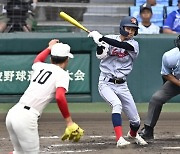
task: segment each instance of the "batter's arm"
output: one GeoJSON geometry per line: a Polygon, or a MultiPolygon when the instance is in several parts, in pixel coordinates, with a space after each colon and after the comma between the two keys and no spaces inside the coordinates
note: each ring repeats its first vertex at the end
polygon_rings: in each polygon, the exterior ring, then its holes
{"type": "Polygon", "coordinates": [[[128,43],[126,42],[120,42],[114,39],[108,38],[104,36],[103,37],[99,39],[99,41],[103,41],[107,43],[112,46],[125,49],[129,51],[134,51],[134,47],[128,43]]]}
{"type": "Polygon", "coordinates": [[[103,52],[103,48],[105,47],[101,46],[97,46],[97,51],[96,51],[98,55],[101,55],[103,52]]]}
{"type": "Polygon", "coordinates": [[[180,87],[180,80],[176,79],[172,74],[167,74],[169,75],[163,75],[163,79],[164,78],[169,81],[180,87]]]}

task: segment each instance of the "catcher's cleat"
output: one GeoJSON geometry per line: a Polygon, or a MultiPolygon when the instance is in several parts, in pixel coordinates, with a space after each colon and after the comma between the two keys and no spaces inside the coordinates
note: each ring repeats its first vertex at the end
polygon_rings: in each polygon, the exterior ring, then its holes
{"type": "Polygon", "coordinates": [[[140,130],[139,134],[143,139],[154,139],[154,129],[152,127],[145,125],[145,127],[141,129],[141,132],[140,130]]]}
{"type": "Polygon", "coordinates": [[[138,132],[137,135],[135,137],[131,136],[130,132],[128,132],[127,136],[129,139],[133,139],[136,143],[136,144],[143,145],[147,145],[148,143],[140,136],[139,136],[138,132]]]}
{"type": "Polygon", "coordinates": [[[131,143],[127,141],[122,137],[121,136],[117,142],[117,147],[123,148],[124,147],[125,147],[131,143]]]}

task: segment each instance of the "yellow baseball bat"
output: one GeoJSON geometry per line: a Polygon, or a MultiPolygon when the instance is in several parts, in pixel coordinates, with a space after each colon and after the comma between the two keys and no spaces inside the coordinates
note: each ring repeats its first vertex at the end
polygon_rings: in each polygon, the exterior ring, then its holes
{"type": "Polygon", "coordinates": [[[59,14],[61,18],[62,18],[67,21],[79,28],[87,32],[87,33],[91,32],[76,20],[64,12],[60,12],[60,14],[59,14]]]}

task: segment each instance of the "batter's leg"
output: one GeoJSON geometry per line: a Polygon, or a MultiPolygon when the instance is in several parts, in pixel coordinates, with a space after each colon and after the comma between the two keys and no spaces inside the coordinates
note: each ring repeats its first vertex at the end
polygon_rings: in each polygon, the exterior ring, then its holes
{"type": "Polygon", "coordinates": [[[137,134],[139,133],[137,133],[140,127],[140,119],[135,103],[131,93],[130,93],[129,89],[127,85],[127,83],[125,83],[123,84],[116,88],[118,88],[118,95],[120,99],[122,102],[122,108],[124,112],[128,118],[130,122],[130,130],[127,135],[128,138],[134,140],[137,144],[142,145],[147,145],[148,143],[142,138],[137,134]]]}
{"type": "Polygon", "coordinates": [[[112,85],[109,85],[102,82],[103,83],[100,83],[98,87],[99,87],[99,92],[103,99],[112,106],[112,122],[113,124],[116,137],[117,145],[118,147],[122,147],[127,145],[131,143],[127,141],[122,137],[122,120],[121,116],[122,108],[121,102],[115,93],[112,87],[112,85]]]}
{"type": "Polygon", "coordinates": [[[100,83],[98,87],[100,89],[98,89],[101,96],[112,108],[112,120],[116,136],[116,140],[118,140],[122,135],[122,126],[121,111],[122,109],[121,102],[110,86],[110,85],[104,83],[100,83]]]}
{"type": "Polygon", "coordinates": [[[148,113],[146,118],[145,119],[145,127],[140,134],[143,138],[153,138],[153,129],[155,126],[159,118],[162,108],[163,104],[164,104],[173,97],[179,94],[180,94],[180,88],[169,81],[168,81],[162,86],[163,87],[154,94],[153,95],[149,103],[148,109],[148,113]]]}
{"type": "Polygon", "coordinates": [[[130,93],[129,89],[127,85],[127,83],[125,83],[123,84],[118,86],[117,89],[118,93],[118,97],[119,97],[122,103],[122,109],[125,114],[128,118],[130,122],[130,133],[132,136],[136,136],[138,130],[140,126],[140,119],[135,103],[131,93],[130,93]]]}

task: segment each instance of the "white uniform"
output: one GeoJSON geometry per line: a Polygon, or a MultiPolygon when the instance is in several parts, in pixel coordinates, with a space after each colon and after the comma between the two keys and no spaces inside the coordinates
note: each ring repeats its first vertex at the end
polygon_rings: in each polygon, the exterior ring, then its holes
{"type": "MultiPolygon", "coordinates": [[[[132,124],[138,125],[140,123],[140,119],[132,96],[128,88],[127,83],[128,82],[125,82],[121,84],[115,84],[111,82],[109,82],[110,79],[115,77],[117,78],[121,78],[125,80],[126,80],[127,75],[132,71],[133,65],[134,60],[136,59],[139,53],[139,47],[138,42],[133,39],[131,39],[127,41],[126,42],[133,46],[135,50],[133,51],[128,51],[124,49],[111,46],[109,46],[109,49],[108,56],[100,61],[100,69],[101,71],[99,79],[99,84],[98,89],[99,87],[99,92],[103,99],[107,102],[112,106],[112,113],[120,113],[121,115],[122,109],[132,124]]],[[[111,38],[117,40],[121,42],[120,37],[119,35],[108,35],[105,37],[111,38]]]]}
{"type": "Polygon", "coordinates": [[[145,27],[144,24],[143,26],[141,22],[139,22],[139,26],[138,33],[141,34],[159,34],[160,32],[160,27],[156,25],[154,23],[150,23],[152,24],[148,27],[145,27]]]}
{"type": "Polygon", "coordinates": [[[43,110],[50,101],[54,98],[57,86],[58,87],[62,87],[66,89],[66,91],[68,91],[69,81],[69,74],[58,66],[54,65],[55,64],[50,64],[39,62],[33,64],[32,68],[33,72],[30,84],[18,103],[13,107],[10,109],[7,115],[6,120],[6,125],[15,150],[18,154],[38,154],[39,148],[39,144],[38,125],[37,121],[43,110]],[[24,149],[21,149],[21,145],[23,145],[24,149]]]}

